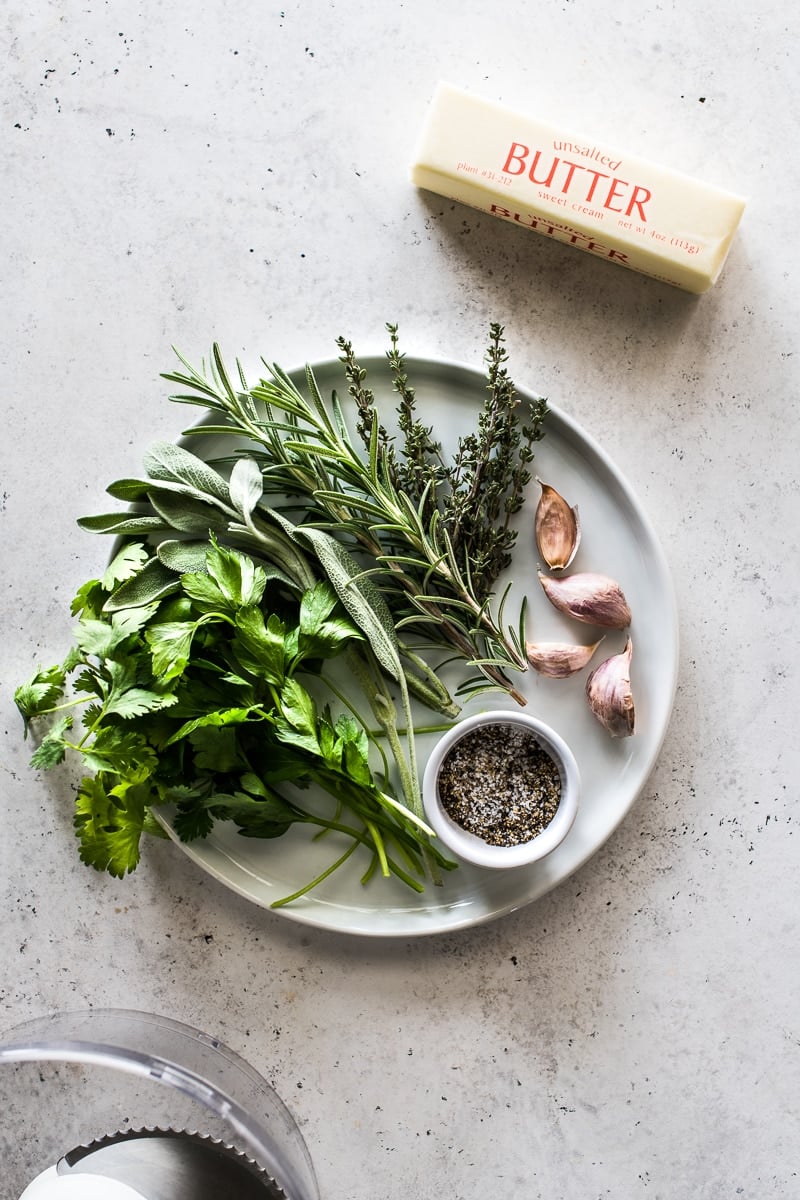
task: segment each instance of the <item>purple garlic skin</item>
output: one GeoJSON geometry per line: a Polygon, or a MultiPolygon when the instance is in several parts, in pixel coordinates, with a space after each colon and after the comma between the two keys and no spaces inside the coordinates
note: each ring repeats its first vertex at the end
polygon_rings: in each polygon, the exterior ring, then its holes
{"type": "Polygon", "coordinates": [[[579,516],[577,507],[570,507],[566,500],[552,487],[537,479],[542,490],[535,513],[534,525],[537,547],[542,558],[549,568],[555,570],[564,570],[570,565],[577,551],[581,536],[579,516]]]}
{"type": "Polygon", "coordinates": [[[635,709],[630,680],[630,666],[632,654],[632,642],[629,636],[624,650],[601,663],[589,676],[586,685],[586,695],[592,712],[613,738],[631,737],[635,729],[635,709]]]}
{"type": "Polygon", "coordinates": [[[538,673],[553,678],[566,678],[580,670],[588,664],[603,639],[601,639],[589,646],[558,642],[526,642],[526,655],[529,662],[538,673]]]}
{"type": "Polygon", "coordinates": [[[578,621],[610,629],[623,629],[631,623],[631,610],[619,584],[608,576],[589,572],[575,574],[559,578],[551,578],[539,572],[538,577],[546,595],[555,608],[578,621]]]}

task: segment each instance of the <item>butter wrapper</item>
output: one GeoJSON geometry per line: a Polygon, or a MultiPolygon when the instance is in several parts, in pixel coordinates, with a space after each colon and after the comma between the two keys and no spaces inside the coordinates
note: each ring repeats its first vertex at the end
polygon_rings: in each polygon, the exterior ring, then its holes
{"type": "Polygon", "coordinates": [[[411,168],[411,180],[418,186],[692,293],[704,293],[717,281],[747,202],[741,197],[613,147],[477,97],[445,82],[438,84],[411,168]]]}

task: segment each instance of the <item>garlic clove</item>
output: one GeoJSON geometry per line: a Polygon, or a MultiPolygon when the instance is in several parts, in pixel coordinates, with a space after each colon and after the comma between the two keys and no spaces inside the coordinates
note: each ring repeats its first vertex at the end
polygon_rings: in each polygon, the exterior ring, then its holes
{"type": "Polygon", "coordinates": [[[538,577],[545,593],[555,608],[576,620],[604,628],[623,629],[631,622],[631,610],[619,584],[608,576],[587,572],[559,578],[551,578],[539,572],[538,577]]]}
{"type": "Polygon", "coordinates": [[[589,662],[603,638],[591,645],[581,645],[558,642],[526,642],[526,654],[529,662],[538,673],[553,678],[566,678],[585,667],[589,662]]]}
{"type": "Polygon", "coordinates": [[[591,710],[595,716],[613,737],[618,738],[630,736],[634,733],[635,721],[635,709],[630,680],[630,665],[632,654],[632,642],[629,636],[624,650],[601,663],[589,676],[586,686],[586,694],[591,710]]]}
{"type": "Polygon", "coordinates": [[[555,570],[565,570],[572,561],[579,546],[581,534],[579,516],[577,507],[570,507],[567,502],[556,490],[537,478],[542,490],[535,513],[534,524],[536,542],[540,554],[548,567],[555,570]]]}

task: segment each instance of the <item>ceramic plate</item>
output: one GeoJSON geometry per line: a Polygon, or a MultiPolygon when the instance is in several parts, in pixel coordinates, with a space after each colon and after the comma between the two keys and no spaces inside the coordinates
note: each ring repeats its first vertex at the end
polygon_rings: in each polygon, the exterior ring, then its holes
{"type": "MultiPolygon", "coordinates": [[[[497,871],[462,865],[446,875],[442,887],[430,886],[419,896],[398,881],[376,877],[365,887],[358,882],[363,866],[353,858],[307,896],[276,912],[292,921],[357,935],[410,937],[455,930],[490,921],[534,901],[571,875],[603,845],[634,804],[654,765],[669,723],[677,677],[678,637],[676,609],[668,567],[648,519],[625,480],[597,443],[563,412],[551,408],[545,439],[536,446],[533,473],[560,491],[581,513],[582,542],[570,571],[600,571],[620,581],[632,610],[632,683],[636,707],[636,734],[628,739],[612,739],[589,712],[584,691],[588,670],[625,645],[625,633],[609,632],[588,669],[567,680],[550,680],[530,671],[518,678],[530,712],[548,722],[571,746],[579,764],[584,790],[579,813],[566,840],[546,859],[528,867],[497,871]]],[[[166,815],[161,822],[186,855],[225,886],[263,907],[296,890],[338,856],[332,841],[310,842],[307,830],[294,829],[278,840],[262,841],[244,838],[223,822],[204,840],[185,845],[177,840],[166,815]]],[[[416,387],[418,413],[443,441],[471,431],[485,396],[485,374],[465,366],[408,357],[406,363],[410,382],[416,387]]],[[[565,619],[547,601],[538,582],[533,517],[540,490],[533,481],[520,519],[506,615],[513,622],[523,595],[528,595],[528,637],[537,640],[588,641],[593,629],[565,619]]],[[[385,358],[362,360],[379,403],[394,406],[385,358]]],[[[346,391],[340,363],[330,362],[314,367],[323,395],[346,391]]],[[[465,705],[464,716],[487,707],[515,707],[515,702],[489,692],[465,705]]],[[[434,734],[416,739],[421,771],[432,747],[434,734]]],[[[192,448],[200,454],[207,442],[197,438],[192,448]]]]}

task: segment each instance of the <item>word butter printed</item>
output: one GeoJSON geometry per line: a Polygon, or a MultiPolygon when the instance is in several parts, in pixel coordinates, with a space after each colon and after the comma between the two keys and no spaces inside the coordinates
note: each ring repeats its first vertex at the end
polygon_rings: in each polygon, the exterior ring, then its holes
{"type": "Polygon", "coordinates": [[[597,142],[592,142],[440,82],[434,97],[410,173],[414,184],[690,292],[705,293],[717,280],[745,206],[743,198],[597,142]]]}

